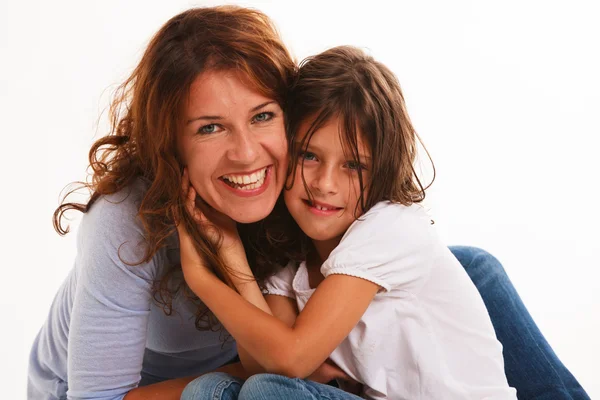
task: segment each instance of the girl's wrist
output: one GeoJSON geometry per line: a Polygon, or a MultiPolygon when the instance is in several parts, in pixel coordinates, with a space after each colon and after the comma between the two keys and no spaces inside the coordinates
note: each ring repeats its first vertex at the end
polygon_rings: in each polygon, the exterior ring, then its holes
{"type": "Polygon", "coordinates": [[[208,289],[215,286],[216,282],[222,282],[213,272],[208,270],[205,268],[200,268],[194,273],[193,277],[188,274],[184,273],[184,278],[187,284],[192,291],[202,300],[202,296],[206,291],[208,289]]]}
{"type": "Polygon", "coordinates": [[[226,247],[224,245],[219,252],[219,255],[227,266],[232,270],[242,272],[246,272],[250,271],[244,247],[241,243],[237,244],[232,244],[226,247]]]}

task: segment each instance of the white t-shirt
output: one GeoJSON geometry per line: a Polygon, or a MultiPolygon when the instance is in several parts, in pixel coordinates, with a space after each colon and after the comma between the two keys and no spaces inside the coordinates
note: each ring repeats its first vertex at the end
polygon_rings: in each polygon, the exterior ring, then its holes
{"type": "MultiPolygon", "coordinates": [[[[355,327],[329,357],[351,377],[364,385],[363,397],[369,399],[445,399],[516,399],[516,391],[508,385],[504,371],[502,347],[498,341],[485,306],[477,290],[461,265],[438,237],[429,217],[421,205],[404,206],[381,201],[352,225],[319,270],[325,278],[332,274],[344,274],[358,277],[377,283],[381,289],[355,327]]],[[[306,264],[302,263],[298,266],[290,264],[265,282],[267,293],[295,298],[301,312],[315,289],[310,289],[306,264]]]]}

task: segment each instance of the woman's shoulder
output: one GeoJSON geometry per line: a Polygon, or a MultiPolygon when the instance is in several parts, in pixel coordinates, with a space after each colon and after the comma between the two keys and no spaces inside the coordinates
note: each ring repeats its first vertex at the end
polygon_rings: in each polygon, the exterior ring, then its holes
{"type": "Polygon", "coordinates": [[[107,235],[112,237],[117,236],[128,237],[143,234],[144,229],[138,214],[142,200],[147,189],[147,185],[142,179],[137,179],[131,184],[114,193],[107,195],[102,195],[96,199],[87,212],[83,215],[79,229],[81,231],[85,231],[87,236],[96,238],[107,235]]]}
{"type": "Polygon", "coordinates": [[[142,200],[148,187],[147,183],[141,179],[137,179],[129,185],[114,193],[98,197],[84,216],[82,222],[116,222],[121,225],[131,222],[137,216],[140,206],[142,200]]]}
{"type": "MultiPolygon", "coordinates": [[[[140,269],[139,262],[144,259],[147,249],[146,234],[141,220],[138,215],[140,205],[147,188],[147,184],[139,179],[130,185],[113,194],[100,196],[83,216],[77,233],[77,245],[80,260],[92,256],[101,259],[105,259],[105,264],[110,260],[122,269],[133,270],[138,274],[155,277],[158,272],[150,266],[158,267],[163,264],[156,259],[162,255],[157,251],[152,259],[144,264],[152,264],[140,269]]],[[[101,267],[100,263],[90,260],[86,264],[91,264],[101,267]]]]}

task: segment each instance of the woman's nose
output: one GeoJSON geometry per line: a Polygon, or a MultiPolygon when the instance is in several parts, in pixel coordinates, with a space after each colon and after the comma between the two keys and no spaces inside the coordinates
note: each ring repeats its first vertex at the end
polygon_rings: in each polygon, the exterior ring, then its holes
{"type": "Polygon", "coordinates": [[[260,151],[260,143],[257,139],[254,133],[247,129],[240,129],[232,136],[233,142],[229,150],[228,155],[229,159],[236,162],[249,165],[253,163],[258,159],[260,151]]]}

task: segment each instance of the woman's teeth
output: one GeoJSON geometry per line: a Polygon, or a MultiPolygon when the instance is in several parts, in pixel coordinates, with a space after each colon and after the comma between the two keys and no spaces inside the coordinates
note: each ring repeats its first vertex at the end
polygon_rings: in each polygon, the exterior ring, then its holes
{"type": "Polygon", "coordinates": [[[226,175],[222,176],[223,180],[232,187],[243,190],[250,190],[255,189],[261,187],[264,183],[268,167],[258,171],[251,174],[243,175],[226,175]]]}

